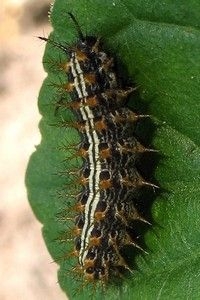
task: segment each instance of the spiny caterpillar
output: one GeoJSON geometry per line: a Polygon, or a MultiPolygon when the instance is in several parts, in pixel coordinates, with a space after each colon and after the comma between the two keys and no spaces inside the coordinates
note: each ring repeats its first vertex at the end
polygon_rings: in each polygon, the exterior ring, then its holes
{"type": "Polygon", "coordinates": [[[135,206],[135,200],[138,195],[138,190],[143,186],[158,187],[153,184],[145,181],[136,169],[136,160],[141,153],[151,151],[140,144],[134,136],[134,128],[137,121],[142,118],[148,117],[148,115],[138,115],[126,106],[126,99],[136,88],[123,89],[116,73],[113,59],[103,51],[100,39],[93,36],[84,36],[79,25],[73,15],[69,14],[77,29],[79,41],[71,46],[66,46],[53,40],[42,37],[38,38],[49,42],[61,50],[70,59],[61,66],[67,77],[67,82],[62,85],[63,93],[71,96],[71,101],[66,102],[62,100],[59,104],[63,109],[69,109],[74,113],[76,121],[64,124],[77,129],[80,135],[80,142],[75,154],[83,159],[83,163],[78,181],[81,187],[74,206],[76,214],[74,220],[75,226],[73,231],[75,235],[72,254],[77,257],[78,265],[74,269],[82,274],[85,281],[106,283],[119,276],[127,270],[132,270],[122,253],[125,246],[141,248],[129,233],[135,221],[147,222],[138,212],[135,206]]]}

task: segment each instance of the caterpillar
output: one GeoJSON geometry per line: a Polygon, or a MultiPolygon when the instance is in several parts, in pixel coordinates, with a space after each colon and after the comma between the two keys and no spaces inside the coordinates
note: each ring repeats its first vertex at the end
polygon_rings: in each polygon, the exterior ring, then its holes
{"type": "Polygon", "coordinates": [[[62,86],[63,93],[70,96],[70,101],[62,100],[60,104],[65,109],[73,112],[76,121],[63,123],[67,126],[71,126],[79,132],[80,142],[76,150],[76,155],[82,158],[82,166],[77,174],[80,187],[74,207],[75,214],[74,221],[74,246],[71,254],[77,258],[77,265],[73,268],[81,274],[86,282],[100,282],[104,284],[119,276],[128,270],[132,271],[123,253],[124,246],[141,248],[129,233],[135,221],[150,223],[138,213],[135,204],[139,190],[144,187],[158,188],[155,184],[145,181],[136,168],[136,161],[141,153],[155,151],[146,148],[134,137],[134,129],[137,121],[149,115],[138,115],[126,106],[128,96],[136,89],[132,87],[124,88],[121,83],[115,66],[114,59],[105,52],[100,38],[83,34],[79,25],[73,14],[68,13],[75,25],[79,38],[71,47],[44,37],[39,38],[52,44],[63,52],[67,56],[67,61],[61,65],[66,77],[66,81],[62,86]]]}

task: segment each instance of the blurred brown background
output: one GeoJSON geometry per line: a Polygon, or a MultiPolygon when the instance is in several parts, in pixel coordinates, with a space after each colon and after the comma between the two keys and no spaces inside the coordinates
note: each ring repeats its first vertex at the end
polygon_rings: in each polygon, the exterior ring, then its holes
{"type": "Polygon", "coordinates": [[[24,183],[25,171],[30,155],[34,150],[34,146],[40,143],[40,136],[38,128],[40,117],[37,108],[37,98],[40,87],[45,76],[41,63],[45,44],[34,36],[43,35],[47,36],[51,30],[47,15],[50,0],[1,0],[0,17],[0,123],[0,168],[1,172],[0,181],[0,224],[1,228],[0,251],[0,300],[44,300],[63,300],[67,298],[61,291],[57,282],[57,267],[56,263],[51,263],[52,259],[47,251],[41,235],[41,225],[34,216],[29,206],[24,183]]]}

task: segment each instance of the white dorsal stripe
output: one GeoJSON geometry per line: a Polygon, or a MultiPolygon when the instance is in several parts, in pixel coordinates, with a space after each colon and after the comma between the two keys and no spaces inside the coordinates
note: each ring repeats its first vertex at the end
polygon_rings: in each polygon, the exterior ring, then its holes
{"type": "MultiPolygon", "coordinates": [[[[97,205],[99,201],[100,197],[99,185],[100,181],[101,165],[99,157],[99,145],[100,141],[96,132],[94,129],[94,124],[93,120],[94,116],[92,110],[87,106],[81,106],[80,111],[82,117],[86,122],[85,129],[89,145],[88,154],[90,167],[89,184],[89,193],[87,202],[85,206],[85,212],[84,210],[85,218],[84,225],[82,230],[81,239],[81,246],[79,254],[79,264],[83,265],[88,252],[88,246],[91,233],[94,227],[94,215],[97,205]]],[[[82,103],[85,101],[88,95],[84,79],[83,72],[77,58],[75,53],[73,53],[70,61],[71,71],[74,78],[74,86],[77,94],[82,103]]]]}

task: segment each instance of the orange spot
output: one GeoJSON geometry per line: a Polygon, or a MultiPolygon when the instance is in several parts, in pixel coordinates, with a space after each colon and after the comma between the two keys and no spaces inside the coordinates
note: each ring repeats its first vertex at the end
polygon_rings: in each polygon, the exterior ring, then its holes
{"type": "Polygon", "coordinates": [[[81,102],[76,101],[72,101],[74,102],[71,102],[69,106],[73,109],[77,109],[76,110],[80,109],[81,105],[81,102]]]}
{"type": "Polygon", "coordinates": [[[108,148],[106,149],[104,149],[100,151],[100,156],[103,160],[104,159],[111,157],[110,149],[108,148]]]}
{"type": "Polygon", "coordinates": [[[73,256],[78,257],[79,256],[79,252],[75,249],[71,254],[73,256]]]}
{"type": "Polygon", "coordinates": [[[67,72],[68,72],[70,67],[70,63],[68,62],[64,62],[59,64],[59,69],[64,71],[67,72]]]}
{"type": "Polygon", "coordinates": [[[102,120],[95,122],[94,126],[95,130],[99,131],[106,130],[107,129],[107,125],[105,123],[103,119],[102,120]]]}
{"type": "Polygon", "coordinates": [[[94,217],[96,221],[99,221],[105,218],[105,212],[95,212],[95,213],[94,217]]]}
{"type": "Polygon", "coordinates": [[[96,81],[96,75],[93,73],[89,73],[85,75],[84,74],[84,79],[86,83],[90,84],[90,85],[95,83],[96,81]]]}
{"type": "Polygon", "coordinates": [[[96,238],[98,237],[91,237],[89,242],[89,246],[96,246],[100,245],[101,239],[100,237],[96,238]]]}
{"type": "Polygon", "coordinates": [[[73,230],[73,235],[77,236],[81,235],[82,229],[81,229],[76,226],[73,230]]]}
{"type": "Polygon", "coordinates": [[[81,157],[86,158],[88,155],[88,151],[83,148],[81,148],[77,151],[77,155],[81,157]]]}
{"type": "Polygon", "coordinates": [[[96,96],[92,97],[90,97],[86,99],[85,105],[88,105],[90,107],[95,107],[99,104],[98,103],[96,96]]]}
{"type": "Polygon", "coordinates": [[[94,261],[89,259],[85,259],[84,264],[84,269],[86,269],[90,267],[94,267],[94,261]]]}
{"type": "Polygon", "coordinates": [[[88,60],[88,58],[86,54],[87,53],[85,53],[82,51],[78,49],[75,50],[77,60],[80,62],[81,61],[86,62],[84,61],[88,60]]]}
{"type": "Polygon", "coordinates": [[[85,185],[84,186],[88,184],[89,180],[90,179],[83,177],[85,176],[81,176],[78,181],[81,185],[85,185]]]}
{"type": "Polygon", "coordinates": [[[65,84],[64,83],[63,88],[68,92],[72,92],[74,88],[74,83],[70,82],[65,84]]]}
{"type": "Polygon", "coordinates": [[[107,189],[111,187],[112,187],[112,183],[110,179],[106,180],[101,180],[99,186],[100,184],[100,189],[102,190],[107,189]]]}
{"type": "Polygon", "coordinates": [[[79,122],[74,122],[73,121],[72,126],[80,131],[83,131],[81,132],[85,131],[85,123],[81,122],[83,123],[79,122]]]}
{"type": "Polygon", "coordinates": [[[74,206],[74,210],[78,212],[83,212],[85,208],[85,205],[81,204],[82,203],[78,203],[74,206]]]}

